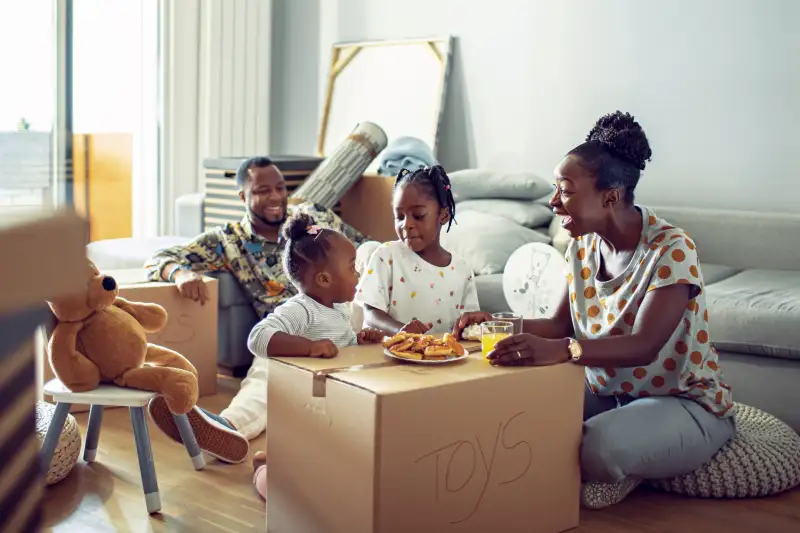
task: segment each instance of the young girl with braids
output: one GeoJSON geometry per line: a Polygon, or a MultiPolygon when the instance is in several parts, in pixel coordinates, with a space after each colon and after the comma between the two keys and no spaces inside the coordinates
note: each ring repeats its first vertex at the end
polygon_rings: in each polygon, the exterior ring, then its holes
{"type": "MultiPolygon", "coordinates": [[[[355,267],[356,249],[346,237],[336,231],[316,226],[312,217],[306,214],[297,214],[284,224],[283,235],[286,240],[283,261],[287,275],[299,292],[276,309],[253,328],[248,339],[248,348],[257,357],[290,356],[330,358],[336,356],[340,347],[380,342],[386,333],[369,328],[356,332],[351,328],[348,302],[352,301],[359,278],[355,267]]],[[[254,456],[254,485],[263,498],[266,493],[266,476],[265,455],[261,451],[254,456]]]]}
{"type": "Polygon", "coordinates": [[[394,334],[400,331],[415,333],[440,333],[449,332],[460,315],[480,310],[473,272],[465,261],[444,249],[440,243],[440,234],[443,227],[448,231],[455,219],[455,205],[449,178],[441,165],[412,171],[404,170],[397,175],[394,186],[393,205],[396,232],[399,240],[383,244],[372,254],[357,291],[356,301],[364,307],[365,325],[394,334]]]}

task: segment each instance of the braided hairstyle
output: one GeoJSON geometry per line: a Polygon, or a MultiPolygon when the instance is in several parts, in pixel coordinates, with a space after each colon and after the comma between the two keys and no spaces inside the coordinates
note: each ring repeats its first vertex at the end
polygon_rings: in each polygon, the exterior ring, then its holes
{"type": "Polygon", "coordinates": [[[301,285],[308,268],[322,265],[328,257],[332,248],[332,239],[334,235],[334,230],[316,227],[314,219],[310,215],[303,213],[298,213],[289,218],[283,225],[282,233],[287,242],[284,250],[283,261],[286,274],[295,285],[301,285]]]}
{"type": "Polygon", "coordinates": [[[578,156],[582,166],[595,176],[597,189],[602,191],[614,188],[625,188],[624,201],[630,205],[634,200],[634,190],[646,165],[652,154],[645,132],[631,114],[618,111],[602,116],[590,131],[584,143],[571,150],[568,154],[578,156]]]}
{"type": "Polygon", "coordinates": [[[426,190],[430,197],[436,200],[441,208],[447,209],[449,216],[447,228],[448,233],[452,224],[455,220],[456,204],[452,193],[450,180],[442,166],[438,165],[431,167],[422,167],[415,170],[402,169],[396,177],[394,185],[394,191],[401,190],[411,184],[420,185],[426,190]]]}

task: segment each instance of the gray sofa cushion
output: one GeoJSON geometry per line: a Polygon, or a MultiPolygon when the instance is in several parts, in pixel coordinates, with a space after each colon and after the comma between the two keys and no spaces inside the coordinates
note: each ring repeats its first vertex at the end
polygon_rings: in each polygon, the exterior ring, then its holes
{"type": "Polygon", "coordinates": [[[726,279],[742,271],[741,269],[724,265],[701,263],[702,274],[705,285],[709,285],[726,279]]]}
{"type": "Polygon", "coordinates": [[[230,273],[226,271],[213,271],[206,274],[219,280],[219,299],[218,308],[225,309],[236,306],[243,306],[252,307],[252,300],[244,291],[236,278],[230,273]]]}
{"type": "Polygon", "coordinates": [[[443,247],[449,251],[464,258],[477,276],[502,273],[509,258],[514,251],[525,244],[532,242],[550,243],[549,236],[522,226],[503,217],[474,211],[467,211],[458,214],[456,222],[447,233],[443,232],[441,237],[443,247]]]}
{"type": "Polygon", "coordinates": [[[710,314],[712,340],[719,349],[736,352],[794,359],[800,359],[800,272],[771,270],[745,270],[724,280],[706,286],[706,296],[710,314]]]}
{"type": "Polygon", "coordinates": [[[492,313],[502,312],[510,310],[505,298],[503,288],[503,274],[494,274],[490,275],[475,276],[475,282],[481,311],[492,313]]]}

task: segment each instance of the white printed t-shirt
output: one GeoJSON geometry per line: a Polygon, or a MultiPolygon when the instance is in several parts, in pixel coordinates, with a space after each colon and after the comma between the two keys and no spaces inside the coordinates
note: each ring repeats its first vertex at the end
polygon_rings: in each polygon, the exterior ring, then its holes
{"type": "Polygon", "coordinates": [[[434,334],[448,332],[462,312],[479,311],[479,305],[473,272],[466,261],[452,253],[451,265],[438,267],[425,261],[403,243],[397,240],[382,245],[374,252],[360,281],[355,300],[387,313],[394,319],[404,324],[416,319],[424,323],[432,323],[433,327],[429,332],[434,334]]]}
{"type": "Polygon", "coordinates": [[[648,208],[640,207],[643,219],[642,238],[629,265],[621,275],[609,281],[598,281],[596,277],[600,263],[600,238],[595,233],[571,240],[565,256],[573,325],[577,340],[631,334],[639,308],[647,292],[675,284],[690,284],[690,297],[681,320],[653,363],[638,368],[604,368],[586,367],[586,378],[593,393],[601,395],[625,395],[636,398],[661,395],[673,395],[693,400],[718,417],[730,416],[734,410],[730,388],[724,381],[717,354],[710,341],[709,317],[705,299],[702,275],[694,242],[684,231],[659,218],[648,208]]]}

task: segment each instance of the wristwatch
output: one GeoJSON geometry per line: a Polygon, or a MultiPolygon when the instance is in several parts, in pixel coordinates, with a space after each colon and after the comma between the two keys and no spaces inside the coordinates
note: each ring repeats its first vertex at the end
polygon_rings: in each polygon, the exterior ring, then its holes
{"type": "Polygon", "coordinates": [[[580,360],[583,354],[582,346],[580,344],[576,339],[572,338],[568,338],[568,349],[570,354],[570,358],[572,362],[576,362],[580,360]]]}

